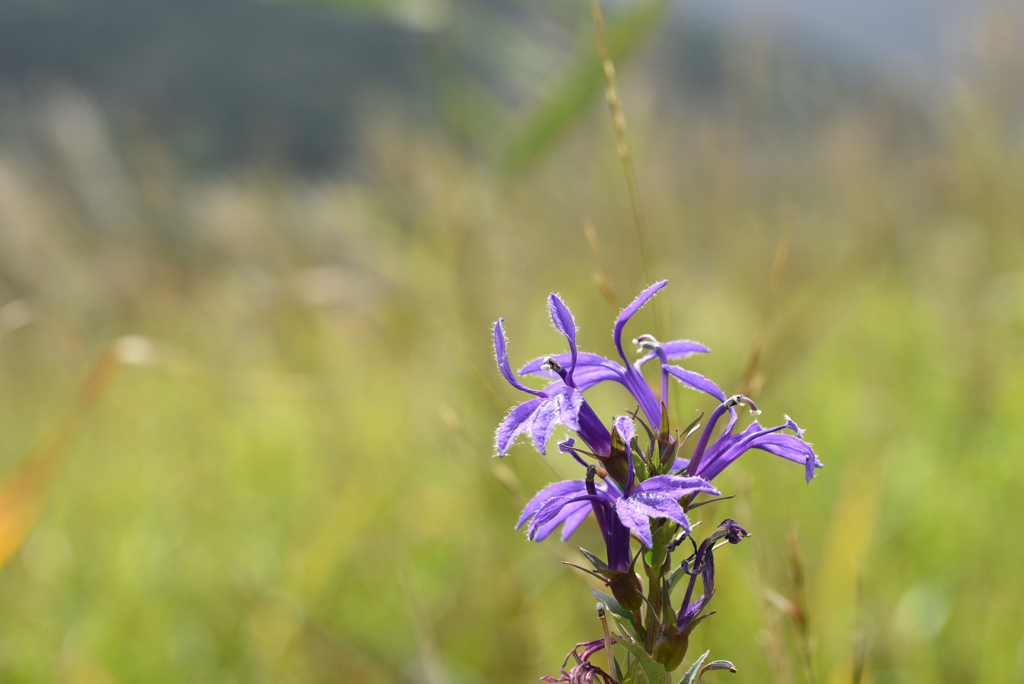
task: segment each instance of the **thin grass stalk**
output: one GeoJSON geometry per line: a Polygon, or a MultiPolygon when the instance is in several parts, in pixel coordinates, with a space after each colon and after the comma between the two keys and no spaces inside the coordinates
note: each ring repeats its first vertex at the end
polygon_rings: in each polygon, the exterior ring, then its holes
{"type": "MultiPolygon", "coordinates": [[[[611,59],[605,35],[603,15],[598,0],[589,1],[595,29],[595,37],[606,83],[606,98],[611,116],[616,139],[618,152],[625,176],[641,259],[642,268],[646,284],[652,282],[648,241],[645,216],[639,194],[635,171],[628,139],[626,120],[621,104],[614,65],[611,59]]],[[[660,314],[661,309],[655,300],[654,305],[656,313],[655,319],[656,331],[659,336],[663,334],[662,318],[660,314]]]]}

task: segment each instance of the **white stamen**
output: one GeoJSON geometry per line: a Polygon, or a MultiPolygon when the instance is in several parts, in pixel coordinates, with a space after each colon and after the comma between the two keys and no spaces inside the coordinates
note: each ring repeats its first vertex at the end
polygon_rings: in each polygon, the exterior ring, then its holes
{"type": "Polygon", "coordinates": [[[562,368],[551,356],[545,358],[541,368],[546,371],[554,371],[556,372],[562,368]]]}
{"type": "Polygon", "coordinates": [[[641,353],[645,351],[652,351],[656,350],[661,346],[657,339],[648,334],[644,334],[632,340],[633,344],[638,346],[637,353],[641,353]]]}

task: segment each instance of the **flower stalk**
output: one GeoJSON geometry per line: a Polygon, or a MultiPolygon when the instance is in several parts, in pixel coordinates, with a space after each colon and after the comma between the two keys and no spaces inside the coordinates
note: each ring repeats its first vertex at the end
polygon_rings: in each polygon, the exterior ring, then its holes
{"type": "MultiPolygon", "coordinates": [[[[715,550],[723,545],[739,543],[749,533],[729,517],[698,543],[688,513],[702,506],[728,499],[710,482],[747,451],[760,450],[800,464],[809,483],[821,464],[800,428],[786,415],[784,423],[766,429],[754,421],[738,432],[738,407],[749,406],[752,416],[760,413],[755,404],[743,395],[726,396],[713,381],[671,362],[710,350],[690,339],[662,343],[648,333],[633,339],[641,356],[630,363],[622,343],[623,330],[634,314],[668,283],[662,280],[643,291],[617,318],[612,337],[621,362],[578,350],[574,317],[559,297],[552,293],[547,302],[554,327],[565,339],[569,351],[538,358],[512,373],[502,319],[494,325],[494,347],[500,372],[511,385],[531,397],[511,410],[496,430],[495,455],[504,457],[517,437],[525,433],[542,454],[559,423],[575,435],[558,444],[583,470],[581,478],[549,484],[529,501],[515,527],[525,527],[530,541],[543,541],[560,527],[563,543],[592,515],[605,545],[604,556],[579,548],[592,569],[568,563],[599,581],[608,592],[595,590],[604,637],[579,644],[567,655],[558,678],[544,677],[543,681],[582,684],[670,683],[671,673],[684,662],[692,631],[715,612],[705,612],[715,592],[715,550]],[[703,428],[699,417],[681,431],[673,431],[669,418],[667,386],[671,377],[716,402],[703,428]],[[605,423],[583,396],[591,387],[611,381],[627,389],[638,409],[605,423]],[[660,388],[656,394],[644,378],[643,365],[658,359],[660,388]],[[549,381],[542,390],[527,387],[516,375],[536,375],[549,381]],[[608,671],[589,661],[600,650],[606,650],[608,671]],[[627,656],[627,667],[620,667],[611,646],[619,645],[627,656]],[[699,435],[691,451],[687,445],[689,436],[699,435]],[[609,630],[609,616],[619,631],[609,630]]],[[[726,660],[701,668],[706,653],[690,669],[682,681],[691,684],[709,669],[736,669],[726,660]]]]}

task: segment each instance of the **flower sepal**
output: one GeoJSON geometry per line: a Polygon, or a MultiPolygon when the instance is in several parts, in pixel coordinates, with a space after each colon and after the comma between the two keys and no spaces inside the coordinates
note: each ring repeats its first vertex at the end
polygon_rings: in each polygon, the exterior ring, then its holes
{"type": "Polygon", "coordinates": [[[599,459],[608,473],[619,485],[625,485],[629,478],[630,466],[630,443],[626,440],[617,427],[613,427],[610,453],[607,457],[599,459]]]}
{"type": "Polygon", "coordinates": [[[727,670],[734,674],[738,672],[737,668],[729,661],[723,660],[717,660],[705,665],[703,664],[711,651],[706,651],[693,663],[679,683],[680,684],[699,684],[704,673],[715,670],[727,670]]]}
{"type": "Polygon", "coordinates": [[[670,621],[666,624],[658,624],[658,632],[654,635],[652,651],[653,658],[664,666],[666,670],[671,672],[680,666],[687,652],[690,633],[690,629],[679,630],[674,622],[670,621]]]}
{"type": "Polygon", "coordinates": [[[642,586],[635,572],[635,565],[639,554],[633,558],[628,569],[624,571],[613,570],[599,557],[581,547],[578,547],[595,569],[594,575],[603,579],[617,601],[625,608],[633,614],[637,614],[643,606],[642,586]]]}

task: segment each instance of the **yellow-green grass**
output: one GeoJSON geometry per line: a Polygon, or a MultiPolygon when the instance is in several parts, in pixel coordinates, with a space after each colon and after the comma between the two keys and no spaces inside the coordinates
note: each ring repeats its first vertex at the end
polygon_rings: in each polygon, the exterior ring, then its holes
{"type": "MultiPolygon", "coordinates": [[[[541,457],[523,442],[503,460],[492,459],[492,430],[518,396],[494,372],[489,323],[504,315],[514,364],[561,347],[545,316],[544,295],[559,291],[577,316],[583,348],[609,354],[615,307],[595,284],[596,261],[581,226],[592,218],[616,301],[622,305],[645,285],[610,126],[595,102],[594,114],[527,175],[510,181],[434,137],[384,125],[372,131],[358,174],[315,182],[260,168],[225,181],[180,179],[153,148],[110,155],[122,169],[83,175],[61,161],[0,158],[1,303],[19,300],[0,344],[0,466],[11,474],[56,431],[92,365],[112,344],[128,362],[95,405],[80,437],[63,455],[34,527],[0,573],[0,680],[12,682],[525,682],[553,672],[573,643],[601,636],[586,576],[559,563],[577,554],[572,544],[532,544],[511,528],[524,502],[540,485],[576,473],[562,453],[541,457]]],[[[808,487],[800,467],[752,452],[716,484],[738,498],[701,509],[701,519],[738,518],[755,536],[719,552],[715,616],[696,632],[688,660],[707,649],[739,666],[736,682],[806,681],[800,651],[809,643],[815,682],[850,682],[859,638],[865,646],[867,682],[1012,682],[1024,678],[1024,553],[1016,539],[1024,516],[1024,260],[1024,155],[1018,131],[1002,126],[982,99],[947,111],[919,141],[892,141],[874,116],[858,112],[769,156],[735,122],[688,113],[685,127],[654,113],[631,124],[640,190],[648,215],[653,277],[671,279],[658,300],[666,336],[699,339],[714,351],[688,365],[735,392],[764,309],[776,245],[791,220],[793,236],[755,385],[764,423],[795,417],[827,466],[808,487]],[[807,584],[803,599],[793,593],[793,545],[799,548],[807,584]],[[809,615],[806,641],[785,609],[799,598],[809,615]]],[[[710,405],[695,393],[673,388],[673,421],[682,425],[710,405]]],[[[604,417],[633,408],[622,391],[600,387],[592,399],[604,417]]],[[[589,522],[573,540],[597,551],[601,542],[589,522]]],[[[630,335],[655,329],[653,311],[631,322],[630,335]]]]}

